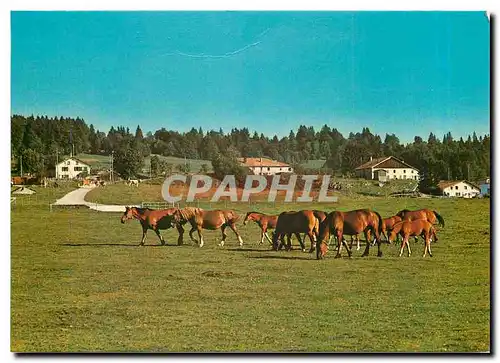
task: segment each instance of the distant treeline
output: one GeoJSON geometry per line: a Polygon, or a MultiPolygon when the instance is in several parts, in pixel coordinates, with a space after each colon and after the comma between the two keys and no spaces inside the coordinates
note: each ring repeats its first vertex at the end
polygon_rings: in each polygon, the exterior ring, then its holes
{"type": "Polygon", "coordinates": [[[133,132],[123,126],[113,127],[106,133],[96,129],[80,118],[74,118],[12,115],[11,120],[11,150],[14,161],[22,155],[24,172],[42,173],[48,168],[54,165],[57,151],[61,155],[70,155],[72,143],[75,154],[84,153],[109,155],[113,150],[117,159],[117,171],[129,176],[137,173],[144,157],[155,154],[193,159],[208,159],[220,165],[221,158],[230,159],[237,157],[266,157],[292,164],[300,172],[304,172],[299,165],[311,159],[326,159],[321,172],[351,174],[357,166],[373,158],[392,155],[402,159],[420,170],[427,184],[434,184],[441,179],[464,179],[477,180],[490,176],[490,136],[477,137],[475,133],[466,138],[454,139],[450,132],[439,138],[431,132],[426,139],[415,135],[413,142],[403,145],[395,134],[375,135],[366,127],[360,132],[350,133],[346,138],[335,128],[325,125],[318,131],[311,127],[301,126],[286,137],[268,136],[255,132],[251,134],[247,128],[233,129],[228,132],[192,128],[189,132],[182,133],[164,128],[144,135],[139,125],[133,132]]]}

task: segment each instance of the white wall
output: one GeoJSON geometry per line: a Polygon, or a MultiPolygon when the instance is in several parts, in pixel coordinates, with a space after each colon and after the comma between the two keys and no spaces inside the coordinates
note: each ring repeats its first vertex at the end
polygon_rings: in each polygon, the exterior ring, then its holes
{"type": "Polygon", "coordinates": [[[387,172],[387,179],[407,179],[418,180],[419,176],[418,171],[414,169],[410,168],[396,168],[392,169],[386,168],[374,168],[372,173],[376,170],[386,170],[387,172]]]}
{"type": "Polygon", "coordinates": [[[258,166],[249,168],[252,170],[255,175],[273,175],[279,173],[293,173],[293,168],[289,167],[281,166],[283,167],[271,166],[270,167],[262,166],[264,167],[258,166]]]}
{"type": "Polygon", "coordinates": [[[463,182],[460,182],[455,185],[448,187],[444,189],[444,195],[454,197],[472,198],[473,197],[480,193],[479,189],[475,188],[468,184],[463,182]]]}
{"type": "Polygon", "coordinates": [[[76,160],[72,159],[68,159],[56,165],[56,178],[61,179],[73,179],[79,174],[86,170],[89,175],[90,173],[90,166],[86,164],[81,163],[76,160]],[[74,170],[76,169],[81,168],[81,170],[74,170]]]}
{"type": "MultiPolygon", "coordinates": [[[[371,179],[374,179],[376,170],[386,170],[387,179],[406,179],[419,180],[419,174],[417,170],[410,168],[396,168],[392,169],[386,168],[373,168],[371,171],[371,179]]],[[[356,176],[364,178],[370,178],[370,169],[364,169],[360,170],[356,170],[356,176]]]]}

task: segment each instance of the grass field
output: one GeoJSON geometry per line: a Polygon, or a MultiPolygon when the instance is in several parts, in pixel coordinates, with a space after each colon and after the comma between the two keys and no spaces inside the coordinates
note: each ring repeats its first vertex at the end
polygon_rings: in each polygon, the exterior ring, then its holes
{"type": "MultiPolygon", "coordinates": [[[[119,214],[94,212],[87,209],[62,209],[49,212],[48,203],[65,194],[63,190],[37,188],[36,197],[19,196],[16,207],[11,212],[11,350],[18,352],[149,352],[192,351],[297,352],[308,351],[361,352],[413,352],[488,351],[490,346],[490,200],[398,199],[373,198],[359,199],[342,198],[336,206],[297,204],[275,207],[264,203],[259,209],[265,212],[312,207],[328,210],[335,208],[346,210],[362,207],[376,208],[384,217],[404,208],[430,207],[445,217],[446,227],[439,230],[440,241],[433,245],[433,258],[422,258],[423,244],[412,243],[413,256],[399,258],[397,246],[383,245],[384,256],[378,259],[373,248],[369,257],[360,258],[362,251],[355,251],[352,259],[333,259],[334,251],[330,251],[325,260],[317,261],[313,255],[296,250],[289,252],[272,252],[267,245],[258,245],[259,231],[256,225],[238,226],[246,244],[241,249],[231,231],[225,247],[217,247],[221,232],[205,231],[205,247],[199,249],[187,240],[183,246],[176,246],[176,232],[170,230],[161,232],[169,245],[160,247],[155,234],[149,231],[145,247],[137,247],[142,232],[136,220],[122,226],[119,214]]],[[[244,213],[249,207],[244,204],[235,204],[236,209],[244,213]]]]}

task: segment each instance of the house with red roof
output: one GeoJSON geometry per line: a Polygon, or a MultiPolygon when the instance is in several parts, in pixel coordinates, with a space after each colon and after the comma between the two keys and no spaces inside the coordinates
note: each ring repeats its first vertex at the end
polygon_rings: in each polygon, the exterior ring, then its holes
{"type": "Polygon", "coordinates": [[[243,158],[237,158],[240,164],[247,167],[256,175],[272,175],[284,173],[293,173],[293,168],[289,164],[266,158],[254,158],[247,157],[243,158]]]}

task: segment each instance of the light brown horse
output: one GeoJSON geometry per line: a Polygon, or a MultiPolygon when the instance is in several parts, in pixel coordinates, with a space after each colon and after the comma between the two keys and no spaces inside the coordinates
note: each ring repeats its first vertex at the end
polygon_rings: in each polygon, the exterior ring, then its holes
{"type": "MultiPolygon", "coordinates": [[[[385,218],[383,219],[381,236],[384,236],[387,242],[390,243],[388,236],[394,225],[399,222],[403,220],[401,217],[396,215],[391,217],[385,218]]],[[[368,236],[370,239],[370,234],[368,231],[368,236]]],[[[373,241],[372,246],[374,246],[375,242],[374,243],[373,241]]]]}
{"type": "Polygon", "coordinates": [[[405,209],[398,212],[395,216],[399,216],[403,220],[413,220],[422,219],[426,220],[432,224],[436,224],[436,222],[443,227],[445,226],[445,222],[442,216],[435,211],[428,209],[422,209],[413,211],[407,210],[409,209],[405,209]]]}
{"type": "Polygon", "coordinates": [[[206,211],[200,208],[187,207],[182,209],[177,209],[174,214],[175,223],[183,225],[188,222],[191,224],[192,228],[189,233],[190,238],[201,247],[205,244],[201,233],[202,229],[214,230],[221,229],[222,235],[222,240],[219,244],[219,246],[223,246],[227,237],[225,230],[228,226],[236,235],[241,247],[243,244],[243,240],[236,229],[235,224],[239,217],[233,210],[214,210],[206,211]],[[193,231],[197,231],[199,238],[199,243],[193,238],[193,231]]]}
{"type": "Polygon", "coordinates": [[[260,245],[264,242],[265,237],[272,245],[272,241],[266,232],[276,228],[277,221],[278,219],[278,215],[268,215],[253,211],[247,213],[244,220],[243,224],[246,225],[249,221],[253,221],[260,227],[261,231],[261,238],[260,245]]]}
{"type": "Polygon", "coordinates": [[[422,236],[425,241],[425,247],[423,257],[425,257],[428,250],[430,257],[432,256],[430,245],[433,237],[435,242],[438,240],[434,226],[428,221],[424,219],[417,219],[415,220],[406,220],[396,223],[393,227],[389,235],[389,240],[391,241],[395,240],[398,233],[402,238],[402,242],[399,256],[400,258],[404,250],[404,246],[406,245],[408,250],[408,258],[411,254],[411,250],[408,241],[410,236],[422,236]]]}
{"type": "Polygon", "coordinates": [[[317,259],[323,258],[326,253],[328,248],[327,241],[332,235],[337,238],[338,246],[335,258],[341,257],[341,250],[342,244],[346,247],[349,257],[351,257],[351,252],[343,235],[348,235],[352,236],[364,232],[367,242],[363,257],[369,255],[370,242],[369,244],[368,230],[374,234],[378,247],[378,257],[382,256],[380,236],[382,229],[382,218],[377,212],[367,209],[361,209],[347,212],[341,212],[337,211],[330,213],[320,226],[319,236],[316,249],[317,255],[317,259]]]}
{"type": "MultiPolygon", "coordinates": [[[[162,245],[165,245],[165,241],[159,231],[171,228],[175,225],[174,220],[174,214],[177,208],[172,208],[160,210],[152,210],[148,208],[127,207],[121,218],[121,223],[125,223],[127,220],[134,219],[138,219],[142,227],[143,233],[142,239],[139,245],[143,246],[145,242],[147,232],[150,228],[156,233],[162,245]]],[[[179,233],[178,245],[182,245],[182,238],[184,231],[181,225],[177,224],[176,227],[179,233]]]]}
{"type": "MultiPolygon", "coordinates": [[[[312,210],[303,210],[301,211],[293,211],[283,212],[279,215],[275,232],[273,236],[273,249],[278,250],[284,244],[283,240],[284,236],[292,233],[297,234],[302,233],[306,233],[309,237],[311,244],[310,252],[314,252],[318,232],[319,230],[319,217],[315,216],[319,214],[312,210]],[[277,243],[281,240],[281,244],[277,243]]],[[[303,251],[305,251],[305,245],[299,235],[298,236],[299,242],[303,251]]],[[[290,240],[288,242],[288,250],[291,246],[290,240]]]]}

